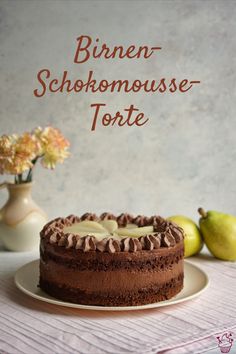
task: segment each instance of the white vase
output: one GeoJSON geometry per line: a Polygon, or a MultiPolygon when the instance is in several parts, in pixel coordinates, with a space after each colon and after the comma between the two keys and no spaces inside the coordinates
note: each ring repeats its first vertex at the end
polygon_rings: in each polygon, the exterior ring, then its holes
{"type": "Polygon", "coordinates": [[[0,211],[0,237],[4,245],[8,250],[15,251],[28,251],[37,250],[39,247],[39,233],[47,221],[47,217],[43,210],[39,208],[33,200],[31,196],[32,183],[12,184],[5,183],[9,193],[9,199],[0,211]]]}

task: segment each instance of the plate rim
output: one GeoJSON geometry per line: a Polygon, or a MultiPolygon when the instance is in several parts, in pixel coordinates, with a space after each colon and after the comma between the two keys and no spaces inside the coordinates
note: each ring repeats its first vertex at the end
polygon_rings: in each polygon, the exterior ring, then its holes
{"type": "Polygon", "coordinates": [[[205,278],[205,283],[203,287],[198,291],[192,294],[179,299],[172,298],[172,299],[144,305],[132,306],[117,306],[115,307],[103,306],[85,305],[68,302],[57,299],[47,294],[42,290],[41,290],[46,296],[39,295],[29,290],[22,285],[18,278],[24,270],[24,268],[29,267],[30,264],[35,265],[39,263],[40,259],[36,259],[29,262],[20,267],[15,273],[14,278],[14,282],[17,288],[25,294],[37,300],[55,305],[79,309],[83,310],[106,311],[126,311],[143,310],[164,307],[178,304],[187,301],[191,300],[199,296],[208,288],[210,281],[207,273],[198,266],[188,260],[184,260],[184,264],[187,264],[194,268],[205,278]]]}

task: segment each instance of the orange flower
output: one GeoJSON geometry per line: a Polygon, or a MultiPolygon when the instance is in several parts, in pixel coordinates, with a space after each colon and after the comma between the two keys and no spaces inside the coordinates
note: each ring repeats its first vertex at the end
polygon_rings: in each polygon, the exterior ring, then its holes
{"type": "Polygon", "coordinates": [[[36,137],[27,132],[26,132],[16,140],[15,147],[15,154],[23,159],[27,159],[31,161],[35,159],[39,154],[40,150],[40,146],[39,142],[36,138],[36,137]]]}
{"type": "Polygon", "coordinates": [[[21,174],[26,171],[30,169],[32,166],[32,164],[30,160],[26,157],[22,155],[16,154],[13,159],[11,164],[8,165],[8,171],[5,171],[4,173],[16,175],[21,174]]]}
{"type": "Polygon", "coordinates": [[[68,157],[69,155],[68,149],[70,145],[68,140],[64,137],[58,129],[49,126],[44,129],[40,127],[36,128],[33,133],[39,141],[41,146],[40,150],[40,154],[42,158],[41,162],[44,167],[53,169],[57,163],[63,163],[64,159],[68,157]]]}
{"type": "Polygon", "coordinates": [[[39,149],[39,144],[37,140],[32,136],[28,133],[24,133],[23,135],[19,137],[16,135],[12,135],[8,136],[4,135],[0,138],[0,174],[12,174],[14,175],[21,174],[33,166],[32,161],[37,156],[39,149]]]}
{"type": "Polygon", "coordinates": [[[0,174],[5,174],[22,175],[24,172],[29,170],[26,179],[19,178],[20,183],[32,180],[32,169],[38,158],[41,158],[41,162],[44,167],[53,169],[58,162],[62,163],[65,158],[69,156],[68,147],[69,147],[69,143],[64,137],[59,130],[51,127],[47,127],[43,129],[39,127],[35,129],[32,133],[25,132],[21,136],[13,135],[3,135],[0,139],[0,174]]]}
{"type": "Polygon", "coordinates": [[[32,135],[30,133],[26,132],[15,141],[14,150],[15,150],[15,154],[13,160],[13,165],[15,169],[18,172],[15,174],[20,174],[29,169],[33,167],[33,163],[32,162],[38,155],[40,148],[39,143],[36,138],[32,135]]]}
{"type": "Polygon", "coordinates": [[[9,173],[8,171],[10,170],[12,162],[14,155],[14,151],[13,146],[14,136],[10,136],[4,135],[1,137],[0,138],[0,174],[9,173]]]}

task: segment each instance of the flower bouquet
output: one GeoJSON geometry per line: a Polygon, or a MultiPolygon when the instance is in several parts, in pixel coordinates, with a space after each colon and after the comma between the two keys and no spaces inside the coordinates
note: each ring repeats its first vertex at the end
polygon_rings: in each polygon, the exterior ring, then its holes
{"type": "Polygon", "coordinates": [[[0,139],[0,174],[10,174],[15,176],[15,183],[17,184],[31,182],[33,169],[37,161],[41,160],[42,165],[47,168],[53,169],[57,163],[62,163],[69,155],[68,149],[69,147],[69,142],[64,137],[59,130],[52,127],[47,127],[43,129],[39,126],[30,133],[26,132],[19,136],[15,134],[11,135],[3,135],[0,139]]]}

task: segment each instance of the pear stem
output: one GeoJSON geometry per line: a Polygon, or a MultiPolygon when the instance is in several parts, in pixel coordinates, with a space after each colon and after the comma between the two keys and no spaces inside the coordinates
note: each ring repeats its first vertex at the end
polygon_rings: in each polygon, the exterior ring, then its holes
{"type": "Polygon", "coordinates": [[[198,211],[200,215],[204,218],[207,218],[207,212],[202,208],[198,208],[198,211]]]}

